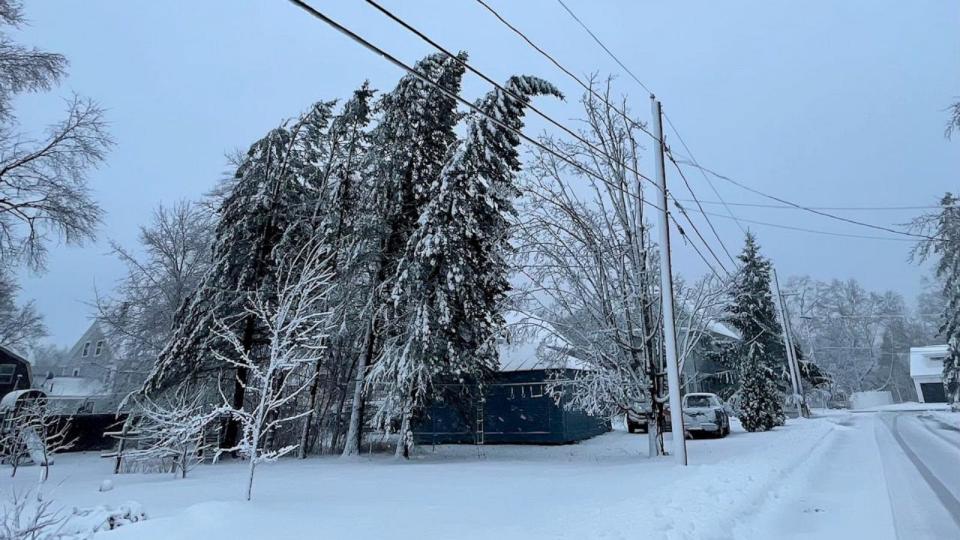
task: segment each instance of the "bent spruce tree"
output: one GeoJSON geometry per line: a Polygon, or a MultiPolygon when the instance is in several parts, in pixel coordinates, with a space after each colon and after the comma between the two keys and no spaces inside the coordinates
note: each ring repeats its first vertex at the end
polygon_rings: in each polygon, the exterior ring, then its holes
{"type": "Polygon", "coordinates": [[[397,454],[408,455],[410,414],[431,394],[433,384],[443,377],[463,383],[482,379],[483,372],[497,366],[496,339],[503,329],[502,304],[509,289],[507,255],[509,251],[508,224],[515,212],[513,201],[519,194],[515,177],[521,166],[516,148],[520,141],[514,130],[522,128],[522,118],[532,95],[562,96],[552,84],[534,77],[514,76],[504,85],[508,92],[493,90],[478,105],[486,116],[474,114],[469,117],[466,136],[453,153],[434,182],[428,187],[429,198],[397,268],[392,291],[392,311],[399,331],[387,342],[384,353],[372,370],[373,380],[390,383],[383,395],[377,417],[379,425],[387,425],[396,418],[401,418],[401,436],[397,454]]]}

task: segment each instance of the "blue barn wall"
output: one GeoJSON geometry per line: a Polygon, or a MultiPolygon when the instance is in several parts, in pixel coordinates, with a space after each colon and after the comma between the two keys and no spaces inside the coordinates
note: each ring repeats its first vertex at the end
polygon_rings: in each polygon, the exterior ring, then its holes
{"type": "MultiPolygon", "coordinates": [[[[489,444],[566,444],[589,438],[608,431],[611,427],[608,419],[591,416],[582,411],[567,408],[567,395],[562,395],[559,402],[547,392],[547,381],[556,376],[557,371],[530,370],[498,373],[484,386],[483,421],[483,443],[489,444]]],[[[421,444],[472,444],[478,442],[477,424],[478,416],[477,398],[462,400],[448,400],[431,404],[414,425],[415,440],[421,444]]],[[[572,378],[575,372],[564,369],[563,378],[572,378]]]]}

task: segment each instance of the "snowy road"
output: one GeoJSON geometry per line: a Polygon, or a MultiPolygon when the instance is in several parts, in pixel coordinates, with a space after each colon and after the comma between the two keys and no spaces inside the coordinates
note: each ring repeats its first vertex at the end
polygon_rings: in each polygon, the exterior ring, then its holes
{"type": "Polygon", "coordinates": [[[835,417],[831,420],[842,427],[829,442],[825,452],[802,467],[796,474],[806,478],[802,483],[790,483],[777,494],[782,501],[769,507],[744,533],[745,537],[769,537],[801,539],[824,538],[918,539],[935,538],[960,538],[960,428],[955,415],[920,412],[879,412],[835,417]]]}
{"type": "Polygon", "coordinates": [[[883,457],[894,520],[898,538],[960,538],[960,429],[926,413],[878,413],[876,424],[876,437],[883,457]]]}

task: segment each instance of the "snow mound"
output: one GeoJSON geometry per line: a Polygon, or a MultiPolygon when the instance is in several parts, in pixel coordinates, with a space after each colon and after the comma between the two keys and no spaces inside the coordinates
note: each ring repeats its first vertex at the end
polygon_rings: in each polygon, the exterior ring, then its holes
{"type": "Polygon", "coordinates": [[[90,538],[96,533],[103,531],[113,530],[123,526],[145,520],[147,516],[138,502],[129,501],[113,507],[104,505],[88,508],[74,508],[72,513],[65,522],[60,532],[64,537],[79,540],[86,540],[90,538]]]}

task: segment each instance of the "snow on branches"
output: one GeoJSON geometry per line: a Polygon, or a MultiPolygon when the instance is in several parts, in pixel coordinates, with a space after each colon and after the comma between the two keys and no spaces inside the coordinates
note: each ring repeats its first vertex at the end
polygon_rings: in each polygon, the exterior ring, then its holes
{"type": "Polygon", "coordinates": [[[659,310],[655,259],[644,214],[642,182],[628,166],[639,159],[638,135],[642,124],[616,113],[611,103],[616,101],[607,82],[605,89],[587,93],[581,98],[585,113],[578,139],[542,138],[542,143],[550,150],[534,149],[532,163],[522,185],[524,201],[516,228],[518,235],[517,265],[523,285],[528,312],[550,324],[568,345],[556,353],[573,356],[585,367],[570,384],[571,404],[594,414],[618,414],[637,409],[653,392],[651,373],[659,370],[659,333],[656,325],[659,310]],[[587,186],[586,194],[570,188],[575,183],[587,186]],[[574,158],[579,166],[573,166],[556,155],[574,158]]]}
{"type": "Polygon", "coordinates": [[[121,435],[123,444],[130,442],[135,444],[136,448],[122,453],[119,457],[126,461],[149,467],[168,468],[182,478],[213,449],[205,442],[204,432],[217,417],[207,404],[210,398],[200,390],[190,385],[184,385],[157,398],[141,395],[134,396],[135,412],[121,435]]]}
{"type": "Polygon", "coordinates": [[[741,267],[732,286],[726,321],[739,332],[743,341],[736,358],[739,387],[737,395],[741,422],[747,431],[766,431],[783,424],[782,395],[777,385],[779,369],[786,361],[785,350],[780,336],[782,331],[776,315],[771,288],[771,263],[759,253],[759,247],[754,236],[748,232],[743,251],[739,257],[741,267]]]}
{"type": "MultiPolygon", "coordinates": [[[[935,270],[937,277],[943,285],[943,295],[947,301],[944,311],[939,334],[947,340],[950,353],[944,360],[943,375],[944,385],[948,400],[956,408],[960,408],[960,200],[951,193],[946,193],[940,201],[941,211],[916,218],[911,227],[916,231],[930,235],[930,239],[919,242],[912,254],[915,259],[923,261],[934,257],[938,258],[935,270]]],[[[955,115],[960,108],[955,108],[955,115]]]]}
{"type": "Polygon", "coordinates": [[[522,117],[532,95],[562,95],[552,84],[534,77],[514,76],[506,84],[507,92],[494,90],[481,101],[478,107],[497,122],[477,114],[469,116],[466,136],[443,167],[437,180],[430,185],[428,201],[408,242],[406,251],[398,264],[391,296],[398,334],[390,339],[372,372],[373,382],[388,383],[375,420],[381,425],[388,425],[393,418],[402,417],[400,453],[408,454],[407,433],[412,410],[424,402],[438,378],[449,378],[460,382],[481,380],[485,371],[497,366],[496,341],[504,325],[501,309],[509,286],[507,256],[510,250],[507,233],[514,210],[513,200],[518,193],[514,178],[520,167],[516,146],[520,139],[508,128],[522,128],[522,117]]]}
{"type": "Polygon", "coordinates": [[[240,434],[235,446],[219,449],[217,453],[236,452],[249,461],[249,475],[245,493],[247,500],[251,498],[255,470],[258,464],[273,461],[296,449],[296,445],[273,448],[270,439],[275,429],[308,415],[309,410],[297,410],[297,398],[310,386],[312,379],[311,369],[324,353],[331,311],[326,304],[331,276],[328,270],[328,256],[322,245],[308,244],[295,255],[280,261],[276,276],[276,289],[269,295],[257,290],[250,293],[244,309],[245,314],[255,319],[264,329],[267,340],[263,346],[249,349],[245,346],[242,335],[226,322],[218,320],[217,333],[229,347],[215,352],[219,360],[246,374],[245,380],[236,379],[244,387],[246,399],[241,407],[234,406],[232,399],[222,393],[223,403],[213,413],[230,415],[240,425],[240,434]]]}

